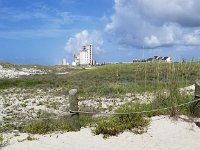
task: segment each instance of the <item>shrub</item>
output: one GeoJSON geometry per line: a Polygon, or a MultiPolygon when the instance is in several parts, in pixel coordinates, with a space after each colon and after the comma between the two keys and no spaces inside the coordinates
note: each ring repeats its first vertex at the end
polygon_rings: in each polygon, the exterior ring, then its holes
{"type": "Polygon", "coordinates": [[[0,134],[0,150],[3,146],[4,148],[8,143],[8,139],[7,139],[2,135],[4,134],[0,134]]]}
{"type": "Polygon", "coordinates": [[[34,134],[45,134],[56,131],[73,131],[73,130],[72,126],[71,128],[67,120],[63,119],[45,119],[41,120],[38,120],[29,122],[23,125],[22,126],[21,131],[24,132],[34,134]]]}
{"type": "Polygon", "coordinates": [[[0,132],[2,133],[3,132],[7,132],[17,129],[17,125],[13,123],[3,123],[5,124],[1,124],[0,127],[0,132]]]}
{"type": "MultiPolygon", "coordinates": [[[[117,115],[111,116],[101,118],[97,123],[95,130],[94,128],[94,133],[98,135],[99,134],[103,134],[104,137],[106,138],[106,137],[118,135],[118,134],[123,132],[126,130],[131,131],[136,134],[140,134],[146,131],[145,129],[149,124],[149,119],[143,115],[141,114],[121,114],[117,115]]],[[[119,113],[134,112],[142,110],[140,109],[142,108],[137,106],[139,106],[139,104],[135,104],[129,105],[131,104],[125,104],[116,111],[119,113]]]]}

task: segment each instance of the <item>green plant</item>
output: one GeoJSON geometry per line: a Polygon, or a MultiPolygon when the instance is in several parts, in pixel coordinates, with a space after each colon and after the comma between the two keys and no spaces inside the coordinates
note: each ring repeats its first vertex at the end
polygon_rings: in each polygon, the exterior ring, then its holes
{"type": "Polygon", "coordinates": [[[0,133],[5,132],[7,132],[17,129],[17,125],[13,123],[3,123],[5,124],[1,124],[0,127],[0,133]]]}
{"type": "MultiPolygon", "coordinates": [[[[136,134],[140,134],[146,131],[146,128],[149,124],[149,119],[143,115],[141,114],[121,114],[117,115],[111,116],[101,118],[97,123],[95,130],[94,128],[94,133],[98,135],[99,134],[103,134],[104,137],[114,136],[127,130],[131,131],[136,134]]],[[[127,105],[128,104],[124,105],[117,110],[118,113],[124,113],[131,112],[140,111],[142,107],[137,107],[141,105],[137,104],[133,104],[131,105],[129,104],[127,105]]]]}
{"type": "Polygon", "coordinates": [[[39,120],[31,121],[22,125],[21,130],[23,132],[34,134],[45,134],[56,131],[73,131],[73,128],[71,127],[66,119],[42,119],[44,120],[39,120]]]}
{"type": "Polygon", "coordinates": [[[30,135],[27,136],[29,137],[25,138],[29,141],[37,140],[37,138],[35,138],[30,135]]]}
{"type": "Polygon", "coordinates": [[[95,124],[95,122],[97,122],[99,118],[95,118],[90,115],[80,115],[79,118],[81,127],[94,126],[95,124]]]}
{"type": "Polygon", "coordinates": [[[28,135],[25,139],[19,140],[18,141],[18,142],[31,141],[36,140],[38,139],[31,136],[32,135],[28,135]]]}
{"type": "Polygon", "coordinates": [[[9,143],[8,139],[5,138],[3,134],[0,133],[0,150],[3,146],[4,147],[9,143]]]}

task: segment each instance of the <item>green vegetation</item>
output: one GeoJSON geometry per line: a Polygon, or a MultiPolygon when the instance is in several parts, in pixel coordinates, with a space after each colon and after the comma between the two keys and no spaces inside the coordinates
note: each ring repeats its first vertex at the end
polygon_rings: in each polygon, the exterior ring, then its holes
{"type": "Polygon", "coordinates": [[[4,134],[0,134],[0,150],[3,146],[4,147],[8,144],[8,140],[2,135],[4,134]]]}
{"type": "MultiPolygon", "coordinates": [[[[127,130],[139,134],[145,132],[150,122],[149,117],[160,115],[166,115],[175,116],[183,114],[186,115],[190,115],[190,105],[176,107],[177,105],[191,101],[194,97],[180,92],[178,88],[194,84],[195,80],[199,78],[200,74],[200,63],[194,63],[192,62],[188,63],[143,63],[123,64],[107,65],[88,70],[87,69],[71,70],[69,74],[59,75],[52,72],[51,74],[30,76],[17,79],[4,79],[0,80],[0,89],[13,87],[28,88],[56,88],[60,87],[62,89],[61,93],[67,93],[67,91],[73,88],[77,88],[79,92],[79,96],[83,99],[89,97],[97,97],[101,96],[108,97],[115,97],[122,96],[127,93],[138,93],[149,92],[154,93],[155,100],[145,104],[141,104],[140,102],[135,102],[123,105],[115,111],[117,112],[125,112],[146,111],[155,109],[170,108],[165,110],[141,114],[116,115],[96,118],[89,116],[80,116],[81,126],[94,126],[93,132],[96,134],[102,134],[106,137],[119,134],[127,130]]],[[[35,134],[44,134],[55,131],[73,131],[73,127],[70,126],[66,117],[61,119],[44,119],[32,121],[21,125],[19,127],[12,124],[8,124],[0,128],[5,131],[11,129],[20,129],[20,131],[35,134]]],[[[38,112],[39,118],[52,116],[54,115],[47,112],[38,112]]],[[[54,102],[56,103],[48,103],[47,107],[56,109],[62,104],[54,102]]]]}
{"type": "Polygon", "coordinates": [[[17,125],[13,123],[3,123],[5,124],[0,124],[0,133],[8,132],[14,130],[18,129],[17,128],[17,125]]]}
{"type": "Polygon", "coordinates": [[[37,138],[35,138],[30,135],[28,135],[27,138],[20,140],[17,141],[19,142],[30,141],[37,140],[37,138]]]}
{"type": "Polygon", "coordinates": [[[0,134],[0,148],[3,147],[3,143],[4,139],[2,134],[0,134]]]}
{"type": "MultiPolygon", "coordinates": [[[[97,122],[96,128],[94,129],[94,133],[98,135],[99,134],[103,134],[105,138],[109,136],[114,136],[127,130],[130,131],[131,131],[136,134],[140,134],[144,132],[145,132],[146,127],[149,125],[149,119],[142,114],[129,114],[125,115],[124,114],[120,115],[116,115],[112,116],[104,117],[100,119],[97,122]]],[[[120,113],[133,112],[139,111],[143,110],[141,108],[143,107],[137,107],[141,105],[135,105],[137,104],[132,105],[126,104],[118,109],[116,112],[120,113]]]]}
{"type": "MultiPolygon", "coordinates": [[[[79,94],[83,97],[94,96],[118,96],[122,94],[129,93],[141,92],[150,91],[155,91],[164,89],[169,86],[169,82],[176,78],[177,87],[181,87],[193,84],[196,79],[200,76],[200,70],[196,68],[200,68],[200,63],[191,62],[189,63],[178,63],[174,64],[166,63],[142,63],[124,64],[106,65],[92,69],[88,70],[84,69],[69,69],[70,74],[59,75],[54,73],[43,75],[37,75],[25,77],[17,79],[0,79],[0,89],[11,88],[9,87],[32,88],[54,88],[61,87],[64,89],[68,90],[72,88],[78,88],[79,94]]],[[[43,68],[46,69],[46,67],[43,68]]]]}
{"type": "Polygon", "coordinates": [[[21,130],[21,132],[24,132],[34,134],[45,134],[50,133],[56,131],[73,131],[73,127],[70,127],[68,121],[69,120],[63,119],[43,119],[41,120],[37,120],[31,121],[22,125],[21,130]]]}

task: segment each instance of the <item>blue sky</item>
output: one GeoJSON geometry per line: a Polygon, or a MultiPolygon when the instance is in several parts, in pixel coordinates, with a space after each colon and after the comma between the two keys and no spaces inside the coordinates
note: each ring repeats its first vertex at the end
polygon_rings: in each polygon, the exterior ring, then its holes
{"type": "Polygon", "coordinates": [[[170,56],[178,61],[184,58],[191,61],[194,56],[196,60],[200,58],[200,1],[198,0],[134,0],[0,0],[0,61],[4,61],[13,63],[28,64],[40,64],[51,65],[58,64],[61,59],[66,57],[67,61],[71,62],[74,55],[82,45],[92,43],[94,46],[94,57],[99,62],[113,62],[130,61],[137,58],[147,58],[155,55],[170,56]]]}

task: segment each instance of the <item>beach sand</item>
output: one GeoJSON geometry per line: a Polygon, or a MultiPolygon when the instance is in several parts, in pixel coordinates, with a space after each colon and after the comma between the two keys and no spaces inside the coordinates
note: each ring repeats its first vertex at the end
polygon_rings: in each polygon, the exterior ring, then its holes
{"type": "Polygon", "coordinates": [[[194,122],[187,122],[182,119],[175,120],[166,116],[159,116],[157,117],[153,117],[150,125],[147,132],[141,135],[136,135],[130,132],[125,132],[119,135],[114,137],[110,137],[107,139],[103,139],[101,135],[93,135],[90,128],[84,128],[79,132],[71,132],[60,134],[56,133],[45,135],[35,135],[35,137],[39,139],[31,141],[18,142],[17,140],[23,137],[15,137],[11,140],[9,145],[4,148],[4,150],[131,150],[135,149],[140,150],[194,150],[200,148],[200,128],[194,122]]]}

